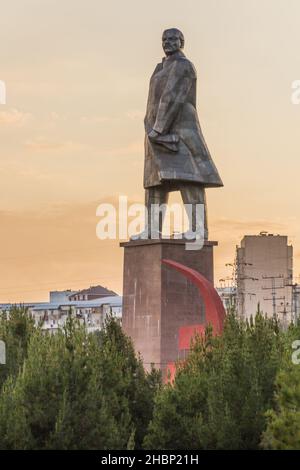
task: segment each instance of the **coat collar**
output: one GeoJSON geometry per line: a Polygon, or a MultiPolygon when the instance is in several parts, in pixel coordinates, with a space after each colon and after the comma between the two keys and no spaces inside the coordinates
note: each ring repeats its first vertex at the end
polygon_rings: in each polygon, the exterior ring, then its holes
{"type": "Polygon", "coordinates": [[[169,56],[167,56],[162,59],[162,63],[163,65],[167,63],[173,62],[174,60],[178,60],[179,58],[183,58],[185,57],[184,53],[180,50],[169,56]]]}

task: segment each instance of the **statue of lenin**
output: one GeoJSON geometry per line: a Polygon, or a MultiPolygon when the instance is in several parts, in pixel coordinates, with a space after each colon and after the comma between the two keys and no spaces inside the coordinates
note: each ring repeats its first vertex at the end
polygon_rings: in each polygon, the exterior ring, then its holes
{"type": "MultiPolygon", "coordinates": [[[[223,184],[210,154],[202,133],[196,109],[196,71],[193,65],[186,57],[183,52],[184,42],[184,35],[177,29],[173,28],[163,31],[162,44],[166,57],[157,65],[151,78],[145,120],[145,157],[144,174],[145,204],[148,210],[148,218],[143,238],[150,238],[151,228],[151,204],[167,204],[169,192],[179,190],[184,204],[192,204],[193,212],[189,216],[190,231],[196,232],[196,204],[204,204],[204,239],[208,237],[205,191],[205,187],[221,187],[223,184]]],[[[159,226],[159,234],[161,234],[164,215],[160,215],[159,226]]]]}

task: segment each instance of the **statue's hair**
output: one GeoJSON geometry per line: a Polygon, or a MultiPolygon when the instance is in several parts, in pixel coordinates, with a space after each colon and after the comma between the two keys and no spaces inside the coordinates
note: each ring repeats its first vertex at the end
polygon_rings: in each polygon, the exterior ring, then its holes
{"type": "Polygon", "coordinates": [[[180,41],[181,41],[181,47],[183,50],[185,41],[183,33],[178,29],[176,28],[169,28],[165,30],[164,29],[163,36],[166,31],[176,31],[174,32],[178,33],[180,41]]]}

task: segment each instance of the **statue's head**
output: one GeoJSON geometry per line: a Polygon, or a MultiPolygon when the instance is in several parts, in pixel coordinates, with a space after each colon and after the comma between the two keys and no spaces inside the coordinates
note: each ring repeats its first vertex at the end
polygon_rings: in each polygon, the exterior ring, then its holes
{"type": "Polygon", "coordinates": [[[183,33],[179,30],[175,28],[171,28],[164,31],[162,37],[162,46],[164,51],[167,56],[171,55],[180,50],[183,49],[184,45],[184,38],[183,33]]]}

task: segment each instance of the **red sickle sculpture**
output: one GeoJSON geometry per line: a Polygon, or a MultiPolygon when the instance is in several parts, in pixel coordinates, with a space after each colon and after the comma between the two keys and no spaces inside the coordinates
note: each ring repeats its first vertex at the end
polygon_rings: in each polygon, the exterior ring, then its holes
{"type": "Polygon", "coordinates": [[[162,263],[163,263],[173,268],[183,274],[186,278],[190,280],[198,287],[200,294],[203,299],[205,306],[206,319],[206,323],[212,325],[214,334],[220,334],[223,329],[223,325],[225,317],[225,310],[222,302],[217,292],[213,286],[203,275],[196,271],[182,264],[172,260],[166,259],[162,259],[162,263]]]}
{"type": "MultiPolygon", "coordinates": [[[[173,268],[183,274],[188,279],[198,287],[201,296],[204,302],[205,308],[206,325],[201,324],[195,325],[184,326],[179,329],[179,350],[186,350],[190,349],[190,343],[193,337],[197,333],[202,334],[205,330],[205,326],[209,324],[212,326],[214,335],[218,335],[222,332],[225,318],[225,310],[222,302],[217,292],[211,282],[210,282],[201,274],[195,270],[175,261],[167,259],[162,259],[162,263],[163,263],[173,268]]],[[[175,369],[175,364],[168,364],[168,367],[174,379],[175,369]]]]}

